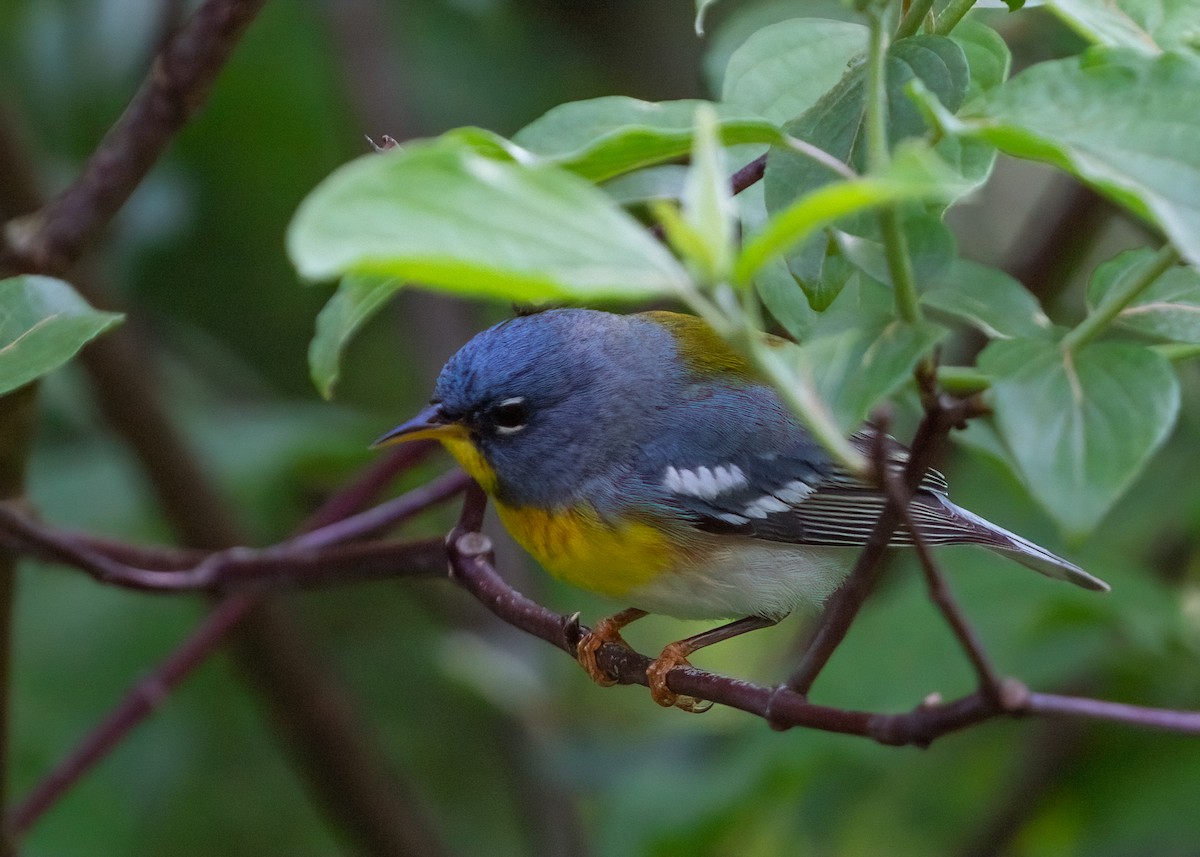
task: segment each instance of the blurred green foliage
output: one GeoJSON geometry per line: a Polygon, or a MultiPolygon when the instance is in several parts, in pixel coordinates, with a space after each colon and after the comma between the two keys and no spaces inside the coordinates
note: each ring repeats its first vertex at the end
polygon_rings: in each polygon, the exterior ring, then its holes
{"type": "MultiPolygon", "coordinates": [[[[693,3],[554,4],[543,0],[365,0],[313,3],[269,3],[222,75],[209,104],[129,202],[89,267],[118,290],[131,327],[157,347],[156,375],[174,413],[258,544],[281,537],[370,458],[364,446],[422,402],[441,359],[506,306],[475,307],[407,293],[367,325],[346,354],[337,404],[319,404],[304,358],[325,289],[300,289],[283,252],[283,232],[301,198],[336,166],[367,150],[362,135],[408,137],[470,123],[510,135],[557,103],[613,93],[655,100],[711,95],[701,78],[703,45],[692,32],[693,3]]],[[[709,855],[1007,853],[1021,855],[1193,854],[1200,839],[1200,743],[1108,725],[1039,721],[994,724],[946,738],[926,752],[801,731],[776,735],[757,719],[718,709],[701,718],[658,709],[636,688],[597,689],[560,653],[495,624],[465,594],[441,583],[382,583],[287,595],[329,667],[345,682],[392,768],[411,785],[453,854],[709,855]]],[[[1074,558],[1115,587],[1107,599],[1072,590],[970,549],[946,552],[954,586],[1001,668],[1040,689],[1079,692],[1150,705],[1195,707],[1200,691],[1200,484],[1196,480],[1200,374],[1182,365],[1182,412],[1174,435],[1074,558]]],[[[224,656],[201,669],[34,829],[23,855],[325,855],[347,848],[310,799],[257,701],[224,656]]],[[[60,759],[142,673],[182,638],[206,609],[201,599],[136,595],[99,587],[75,572],[29,564],[20,576],[11,786],[18,796],[60,759]]],[[[10,0],[0,5],[0,108],[26,141],[39,178],[50,191],[68,182],[140,81],[158,35],[162,5],[148,0],[10,0]]],[[[30,476],[32,498],[49,521],[119,538],[160,542],[170,536],[130,455],[102,424],[77,373],[68,368],[43,383],[43,428],[30,476]]],[[[934,690],[948,696],[970,689],[971,675],[909,563],[899,561],[815,689],[817,702],[901,711],[934,690]]],[[[958,222],[963,253],[1012,270],[1024,262],[1022,244],[1002,241],[1021,211],[1047,216],[1045,172],[1002,164],[1003,175],[958,222]]],[[[987,455],[989,438],[972,428],[969,453],[946,462],[958,502],[1053,548],[1057,533],[1010,476],[987,455]]],[[[768,684],[789,672],[803,620],[706,650],[697,664],[768,684]]],[[[795,15],[803,3],[726,1],[707,10],[707,42],[724,57],[761,24],[795,15]]],[[[1041,12],[994,20],[1007,35],[1016,66],[1078,48],[1074,35],[1041,12]]],[[[1090,269],[1141,238],[1116,226],[1103,233],[1049,312],[1057,323],[1077,322],[1090,269]]],[[[527,571],[511,549],[502,554],[504,572],[532,596],[591,618],[613,607],[527,571]]],[[[654,619],[631,630],[630,641],[647,652],[700,626],[654,619]]],[[[451,520],[441,512],[412,525],[411,533],[439,534],[451,520]]],[[[434,464],[404,479],[406,488],[437,472],[434,464]]]]}

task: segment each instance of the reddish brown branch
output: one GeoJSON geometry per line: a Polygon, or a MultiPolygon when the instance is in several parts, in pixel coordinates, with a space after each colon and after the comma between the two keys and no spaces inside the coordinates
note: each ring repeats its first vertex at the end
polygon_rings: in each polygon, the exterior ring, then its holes
{"type": "Polygon", "coordinates": [[[884,443],[876,443],[875,472],[882,481],[891,503],[900,511],[902,524],[911,535],[930,597],[948,623],[971,663],[977,677],[980,691],[995,705],[1007,708],[1011,701],[1004,699],[1005,683],[992,664],[978,636],[959,607],[929,545],[914,521],[909,504],[896,477],[887,467],[882,455],[884,443]]]}
{"type": "Polygon", "coordinates": [[[735,172],[731,178],[731,189],[734,194],[740,193],[764,178],[768,155],[764,154],[750,162],[735,172]]]}
{"type": "Polygon", "coordinates": [[[173,689],[209,656],[257,602],[257,598],[248,592],[225,600],[205,618],[170,656],[133,687],[104,719],[7,814],[7,825],[14,835],[22,835],[87,772],[117,746],[133,728],[147,718],[166,698],[173,689]]]}
{"type": "MultiPolygon", "coordinates": [[[[228,595],[168,658],[126,693],[119,703],[48,776],[38,783],[8,817],[13,832],[23,832],[146,717],[252,613],[262,605],[261,591],[228,595]]],[[[341,539],[357,537],[363,529],[333,524],[274,548],[258,551],[243,548],[206,554],[192,572],[198,577],[202,568],[224,568],[234,577],[249,568],[257,572],[260,583],[290,578],[314,582],[337,582],[374,577],[432,576],[446,573],[446,554],[441,539],[400,544],[372,543],[321,551],[341,539]]],[[[113,555],[153,557],[175,563],[184,558],[197,559],[197,551],[132,550],[127,546],[100,548],[104,544],[45,529],[10,506],[0,505],[0,528],[40,547],[38,552],[95,573],[88,565],[101,557],[104,570],[113,574],[154,574],[170,578],[188,576],[188,571],[133,569],[122,565],[113,555]]],[[[353,775],[360,778],[353,797],[342,795],[336,801],[364,799],[362,816],[371,816],[373,824],[358,833],[378,842],[408,842],[412,833],[396,827],[407,814],[390,797],[396,783],[389,781],[374,795],[358,794],[362,783],[377,784],[380,776],[372,762],[355,763],[353,775]]],[[[454,473],[377,508],[389,508],[388,519],[393,526],[460,492],[466,483],[461,474],[454,473]]],[[[363,483],[378,483],[378,469],[373,468],[326,505],[349,513],[364,501],[363,483]]],[[[338,717],[313,715],[325,726],[312,734],[328,735],[338,717]]],[[[324,693],[324,711],[345,714],[336,698],[324,693]]],[[[439,853],[434,836],[426,836],[426,846],[420,853],[439,853]]],[[[370,510],[363,514],[377,527],[381,518],[370,510]]],[[[410,466],[421,456],[410,456],[403,460],[410,466]]],[[[327,514],[319,511],[313,520],[326,520],[327,514]]]]}
{"type": "Polygon", "coordinates": [[[102,231],[152,167],[176,133],[203,105],[215,80],[247,26],[261,9],[266,0],[209,0],[199,8],[188,24],[167,41],[141,88],[97,148],[77,180],[68,189],[19,228],[10,230],[10,262],[16,269],[29,272],[63,274],[79,257],[85,248],[102,231]]]}
{"type": "Polygon", "coordinates": [[[217,592],[249,586],[258,588],[339,583],[388,576],[440,576],[446,569],[440,540],[409,542],[378,542],[348,546],[343,543],[404,522],[414,515],[463,491],[468,481],[464,473],[455,472],[362,513],[265,549],[235,548],[213,552],[147,550],[142,553],[126,545],[92,541],[78,535],[48,527],[21,513],[16,507],[0,503],[0,542],[12,549],[83,570],[99,582],[137,590],[160,593],[217,592]],[[190,566],[179,563],[184,557],[191,560],[190,566]]]}
{"type": "MultiPolygon", "coordinates": [[[[950,430],[963,424],[965,420],[979,412],[980,404],[976,399],[960,400],[949,399],[938,394],[934,374],[930,371],[918,372],[918,381],[925,406],[925,415],[917,430],[910,451],[903,481],[890,492],[876,525],[848,577],[829,599],[797,669],[787,682],[787,687],[803,695],[808,693],[819,674],[843,639],[862,605],[873,589],[882,569],[882,561],[893,534],[903,519],[902,509],[909,501],[939,453],[950,430]]],[[[880,428],[875,433],[882,442],[884,431],[880,428]]],[[[884,484],[883,470],[877,477],[884,484]]]]}
{"type": "MultiPolygon", "coordinates": [[[[949,702],[924,704],[900,714],[882,714],[816,705],[789,687],[768,688],[689,667],[672,669],[666,682],[673,692],[716,702],[763,717],[775,728],[803,727],[866,737],[883,744],[926,746],[941,736],[1001,716],[1069,714],[1107,719],[1147,727],[1200,735],[1200,712],[1171,711],[1051,694],[1030,693],[1020,683],[1005,679],[997,696],[980,691],[949,702]]],[[[502,620],[571,653],[580,628],[577,616],[563,616],[550,611],[510,587],[495,570],[490,559],[491,544],[485,536],[460,523],[449,546],[453,579],[502,620]]],[[[646,671],[652,659],[618,645],[603,644],[596,656],[603,669],[623,684],[647,685],[646,671]]],[[[475,489],[468,496],[469,517],[479,518],[482,494],[475,489]]]]}

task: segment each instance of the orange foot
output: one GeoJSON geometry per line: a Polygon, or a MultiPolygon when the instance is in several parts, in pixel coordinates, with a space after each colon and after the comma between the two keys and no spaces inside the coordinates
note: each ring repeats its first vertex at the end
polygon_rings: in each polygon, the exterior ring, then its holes
{"type": "Polygon", "coordinates": [[[611,616],[600,619],[592,630],[582,636],[576,646],[576,659],[591,679],[600,686],[612,686],[618,681],[601,669],[596,660],[596,655],[601,646],[607,643],[613,643],[627,648],[631,648],[622,637],[620,633],[621,629],[633,621],[646,615],[644,611],[632,608],[611,616]]]}
{"type": "Polygon", "coordinates": [[[670,643],[647,669],[647,677],[652,698],[661,706],[679,708],[690,713],[704,713],[712,707],[713,702],[690,696],[677,694],[667,687],[667,676],[676,666],[692,666],[686,657],[694,650],[684,642],[670,643]]]}

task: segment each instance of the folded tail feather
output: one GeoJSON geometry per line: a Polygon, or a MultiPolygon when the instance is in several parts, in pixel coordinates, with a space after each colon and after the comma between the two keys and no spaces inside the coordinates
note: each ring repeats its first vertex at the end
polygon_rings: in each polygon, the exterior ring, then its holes
{"type": "Polygon", "coordinates": [[[1065,559],[952,503],[941,495],[925,496],[926,503],[914,502],[911,507],[917,528],[924,534],[930,529],[931,541],[944,543],[963,542],[980,544],[1005,555],[1028,568],[1047,576],[1069,582],[1089,590],[1108,592],[1110,588],[1108,584],[1065,559]],[[938,538],[939,532],[944,532],[947,517],[954,519],[955,523],[972,531],[973,538],[963,538],[966,534],[959,530],[956,538],[938,538]]]}

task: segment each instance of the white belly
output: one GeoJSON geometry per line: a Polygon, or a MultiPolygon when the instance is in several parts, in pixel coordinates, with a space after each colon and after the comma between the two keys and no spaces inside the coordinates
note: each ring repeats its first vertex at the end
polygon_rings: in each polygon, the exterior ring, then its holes
{"type": "Polygon", "coordinates": [[[737,551],[719,547],[705,567],[692,566],[660,574],[649,582],[627,593],[622,599],[631,605],[655,613],[687,619],[731,619],[757,615],[778,619],[801,607],[816,609],[836,589],[848,572],[858,552],[855,548],[819,547],[746,540],[736,543],[737,551]]]}

